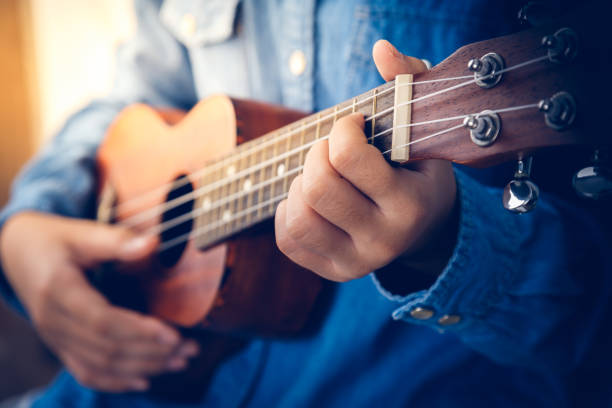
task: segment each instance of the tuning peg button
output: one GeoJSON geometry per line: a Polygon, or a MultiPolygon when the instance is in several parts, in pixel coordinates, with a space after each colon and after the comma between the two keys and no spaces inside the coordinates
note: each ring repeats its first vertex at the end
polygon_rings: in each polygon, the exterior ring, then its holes
{"type": "Polygon", "coordinates": [[[551,62],[560,63],[566,63],[575,59],[578,53],[579,44],[578,35],[573,29],[565,27],[557,31],[552,35],[548,35],[542,38],[541,42],[544,47],[548,49],[548,57],[551,62]]]}
{"type": "Polygon", "coordinates": [[[602,151],[596,150],[593,155],[592,164],[577,171],[573,177],[572,184],[574,189],[580,197],[593,199],[612,197],[612,169],[606,165],[604,157],[605,155],[602,151]]]}
{"type": "Polygon", "coordinates": [[[474,72],[474,77],[477,85],[485,89],[494,87],[501,81],[503,72],[505,68],[505,61],[501,55],[492,52],[486,54],[480,58],[469,59],[467,67],[470,71],[474,72]]]}
{"type": "Polygon", "coordinates": [[[537,203],[539,196],[539,189],[535,183],[530,179],[530,175],[532,160],[531,156],[525,160],[519,160],[514,178],[506,186],[503,195],[503,207],[509,211],[516,213],[525,213],[531,211],[537,203]]]}

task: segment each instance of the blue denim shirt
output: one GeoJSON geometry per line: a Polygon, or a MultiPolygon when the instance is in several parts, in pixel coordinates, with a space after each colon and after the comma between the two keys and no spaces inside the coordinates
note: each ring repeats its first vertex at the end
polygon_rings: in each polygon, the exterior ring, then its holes
{"type": "MultiPolygon", "coordinates": [[[[404,296],[368,277],[339,285],[326,316],[314,336],[289,340],[253,339],[246,349],[221,364],[199,406],[231,407],[458,406],[483,407],[500,406],[606,406],[612,386],[610,353],[611,291],[610,243],[592,211],[581,210],[566,200],[545,191],[535,211],[516,217],[501,207],[501,186],[491,172],[456,170],[460,210],[458,243],[448,264],[432,287],[404,296]],[[444,326],[438,323],[444,315],[460,316],[458,323],[444,326]],[[409,313],[418,307],[432,310],[432,316],[414,314],[409,313]]],[[[136,102],[187,109],[203,97],[219,92],[273,102],[307,111],[320,110],[382,83],[371,59],[371,47],[378,38],[387,38],[405,53],[438,62],[463,44],[510,32],[519,5],[481,0],[451,1],[429,0],[398,1],[354,0],[243,0],[238,8],[238,0],[181,1],[137,0],[138,32],[119,52],[118,73],[113,93],[76,113],[59,133],[23,171],[14,186],[12,199],[1,214],[0,223],[17,212],[29,209],[77,217],[91,216],[95,189],[94,155],[109,123],[123,107],[136,102]],[[295,50],[303,51],[306,63],[302,75],[293,75],[288,62],[295,50]]],[[[82,388],[66,371],[37,399],[36,407],[156,407],[175,406],[140,394],[111,395],[82,388]]],[[[2,290],[8,301],[19,304],[5,281],[2,290]]]]}

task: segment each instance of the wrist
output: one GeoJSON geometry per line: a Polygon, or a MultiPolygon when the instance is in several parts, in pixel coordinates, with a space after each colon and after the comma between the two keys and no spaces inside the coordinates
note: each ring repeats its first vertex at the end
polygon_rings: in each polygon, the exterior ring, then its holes
{"type": "Polygon", "coordinates": [[[445,219],[436,229],[426,243],[417,250],[408,250],[387,265],[375,271],[376,278],[380,285],[391,293],[402,296],[426,289],[433,285],[450,260],[456,246],[459,227],[459,203],[455,200],[453,207],[445,219]]]}

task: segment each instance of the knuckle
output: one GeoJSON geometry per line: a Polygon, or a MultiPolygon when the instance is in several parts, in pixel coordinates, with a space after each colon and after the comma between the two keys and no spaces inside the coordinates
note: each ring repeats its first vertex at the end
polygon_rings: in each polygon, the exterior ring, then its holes
{"type": "Polygon", "coordinates": [[[97,334],[103,337],[107,337],[111,332],[111,324],[109,320],[103,315],[97,314],[93,319],[92,323],[93,329],[97,334]]]}
{"type": "Polygon", "coordinates": [[[327,185],[326,180],[324,174],[315,171],[308,174],[303,177],[302,182],[302,191],[304,199],[307,203],[311,205],[315,205],[321,201],[325,197],[327,193],[327,185]]]}
{"type": "Polygon", "coordinates": [[[354,164],[357,160],[355,153],[349,149],[341,145],[340,145],[330,150],[330,157],[329,157],[331,165],[341,174],[345,173],[348,169],[352,168],[354,164]]]}
{"type": "Polygon", "coordinates": [[[279,234],[275,234],[276,236],[276,242],[277,246],[281,252],[287,254],[291,251],[291,247],[289,239],[285,236],[280,236],[279,234]]]}
{"type": "Polygon", "coordinates": [[[287,234],[294,240],[299,242],[304,240],[308,235],[309,231],[307,209],[301,208],[296,211],[292,215],[288,217],[287,222],[287,234]]]}
{"type": "Polygon", "coordinates": [[[328,279],[338,282],[343,283],[347,282],[354,279],[355,271],[351,268],[347,268],[346,266],[340,265],[336,262],[332,261],[331,270],[328,275],[329,275],[328,279]]]}
{"type": "Polygon", "coordinates": [[[88,369],[82,369],[75,372],[74,371],[74,376],[77,381],[82,385],[86,387],[92,388],[96,386],[97,383],[95,374],[92,371],[88,369]]]}
{"type": "Polygon", "coordinates": [[[103,353],[105,358],[101,364],[105,367],[108,367],[114,364],[116,360],[118,360],[121,354],[121,348],[117,343],[112,343],[105,348],[103,353]]]}

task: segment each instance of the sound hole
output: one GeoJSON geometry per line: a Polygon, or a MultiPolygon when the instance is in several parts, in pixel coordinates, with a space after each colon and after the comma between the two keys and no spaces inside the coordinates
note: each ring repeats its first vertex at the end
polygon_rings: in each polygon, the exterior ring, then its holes
{"type": "MultiPolygon", "coordinates": [[[[171,246],[161,251],[159,255],[160,263],[166,267],[172,267],[178,262],[188,244],[188,240],[182,240],[181,237],[191,232],[193,225],[193,218],[185,216],[185,220],[161,232],[161,243],[167,243],[171,246]]],[[[169,222],[183,216],[192,212],[194,204],[194,200],[190,199],[178,204],[170,204],[168,209],[162,214],[162,223],[169,222]]],[[[185,175],[180,175],[174,182],[174,186],[167,196],[166,203],[179,198],[182,202],[182,197],[194,191],[193,187],[185,175]]]]}

